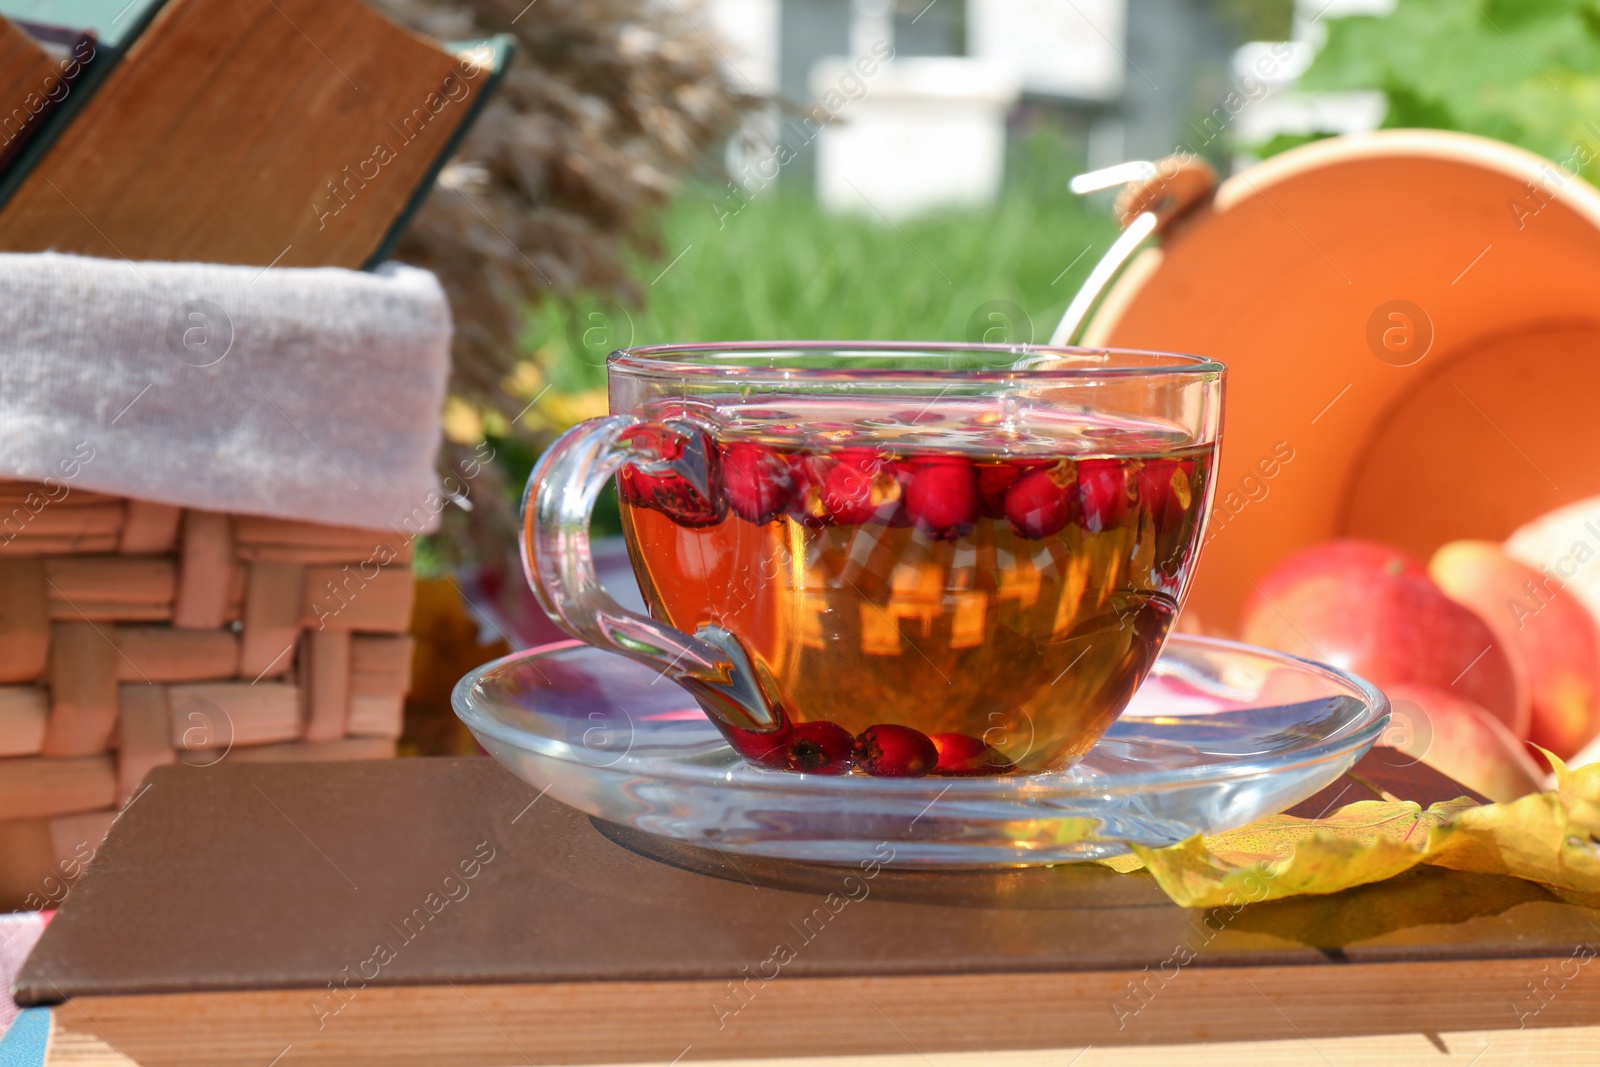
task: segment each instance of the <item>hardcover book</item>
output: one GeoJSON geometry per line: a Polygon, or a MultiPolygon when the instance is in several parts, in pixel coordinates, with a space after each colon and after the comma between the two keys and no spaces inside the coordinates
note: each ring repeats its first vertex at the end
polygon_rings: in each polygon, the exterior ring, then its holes
{"type": "MultiPolygon", "coordinates": [[[[367,267],[382,259],[500,77],[512,51],[509,36],[447,46],[409,32],[359,0],[134,0],[126,14],[90,18],[101,4],[45,3],[53,20],[95,27],[117,25],[86,75],[0,182],[0,251],[67,251],[106,258],[295,266],[367,267]]],[[[0,0],[0,14],[41,5],[0,0]]]]}

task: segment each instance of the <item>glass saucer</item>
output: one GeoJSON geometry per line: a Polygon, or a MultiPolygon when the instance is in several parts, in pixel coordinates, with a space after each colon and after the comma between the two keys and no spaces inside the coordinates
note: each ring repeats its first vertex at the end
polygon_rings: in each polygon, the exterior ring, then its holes
{"type": "Polygon", "coordinates": [[[1289,807],[1334,781],[1372,745],[1388,721],[1388,702],[1372,684],[1334,668],[1232,642],[1174,634],[1130,706],[1084,759],[1065,770],[1032,776],[918,779],[807,775],[755,767],[736,755],[688,694],[648,666],[574,641],[548,645],[499,659],[464,676],[452,694],[455,711],[487,751],[515,774],[556,799],[593,816],[667,838],[731,852],[812,862],[930,867],[1033,865],[1109,857],[1127,851],[1127,841],[1156,847],[1236,827],[1289,807]]]}

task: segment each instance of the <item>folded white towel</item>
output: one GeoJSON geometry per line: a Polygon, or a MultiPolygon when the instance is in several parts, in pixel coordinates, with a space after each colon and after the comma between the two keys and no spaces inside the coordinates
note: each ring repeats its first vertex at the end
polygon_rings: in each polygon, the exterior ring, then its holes
{"type": "Polygon", "coordinates": [[[109,260],[48,254],[0,254],[0,478],[61,480],[72,469],[71,486],[196,508],[377,528],[436,515],[438,419],[448,375],[451,322],[442,289],[431,273],[395,264],[371,274],[335,268],[289,269],[109,260]]]}

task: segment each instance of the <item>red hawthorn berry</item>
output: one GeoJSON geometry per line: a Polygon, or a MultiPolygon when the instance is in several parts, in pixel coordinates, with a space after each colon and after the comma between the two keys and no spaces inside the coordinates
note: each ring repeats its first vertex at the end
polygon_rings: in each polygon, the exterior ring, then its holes
{"type": "Polygon", "coordinates": [[[1014,769],[1014,765],[997,750],[979,738],[959,733],[938,733],[928,736],[937,751],[937,762],[933,774],[953,776],[977,776],[1002,774],[1014,769]]]}
{"type": "Polygon", "coordinates": [[[643,483],[644,478],[630,465],[621,469],[616,476],[616,483],[620,499],[626,504],[640,508],[648,508],[653,503],[643,483]]]}
{"type": "Polygon", "coordinates": [[[782,769],[787,766],[784,751],[792,735],[792,727],[785,722],[775,730],[763,732],[744,729],[722,724],[722,731],[732,747],[747,759],[760,765],[782,769]]]}
{"type": "Polygon", "coordinates": [[[890,777],[916,777],[926,775],[938,764],[938,752],[927,736],[909,727],[891,724],[879,724],[868,728],[855,738],[854,753],[857,764],[870,775],[890,777]]]}
{"type": "Polygon", "coordinates": [[[767,523],[785,510],[791,500],[793,481],[790,466],[784,458],[761,446],[747,443],[729,445],[722,457],[724,484],[730,506],[734,513],[749,522],[759,525],[767,523]]]}
{"type": "Polygon", "coordinates": [[[901,486],[892,467],[874,454],[857,450],[838,453],[837,461],[828,472],[822,484],[821,499],[831,520],[839,525],[858,525],[870,520],[882,511],[884,519],[893,513],[891,509],[901,499],[901,486]]]}
{"type": "MultiPolygon", "coordinates": [[[[708,481],[712,491],[709,496],[704,495],[686,479],[674,472],[647,473],[632,464],[623,467],[618,476],[620,495],[631,505],[659,510],[681,526],[702,527],[720,523],[726,517],[726,500],[720,489],[721,475],[720,456],[709,435],[701,430],[690,431],[700,438],[701,453],[706,456],[708,481]]],[[[683,455],[687,439],[680,434],[655,426],[640,426],[629,432],[632,443],[646,443],[666,461],[679,460],[683,455]]]]}
{"type": "Polygon", "coordinates": [[[1087,459],[1079,462],[1075,493],[1078,515],[1084,528],[1095,533],[1102,532],[1119,524],[1127,513],[1129,506],[1129,487],[1128,468],[1125,462],[1112,459],[1087,459]]]}
{"type": "Polygon", "coordinates": [[[896,487],[888,492],[896,494],[893,508],[881,507],[874,518],[893,528],[904,528],[912,525],[912,520],[907,504],[910,485],[915,472],[914,466],[904,461],[895,461],[890,466],[897,483],[896,487]]]}
{"type": "Polygon", "coordinates": [[[1193,461],[1155,460],[1146,462],[1138,472],[1137,481],[1138,496],[1148,514],[1159,526],[1171,513],[1187,511],[1192,504],[1192,481],[1193,461]]]}
{"type": "Polygon", "coordinates": [[[915,467],[905,494],[906,510],[912,522],[920,529],[937,538],[952,539],[970,531],[979,514],[980,502],[975,475],[971,464],[962,457],[950,460],[921,464],[915,467]]]}
{"type": "Polygon", "coordinates": [[[1026,468],[1012,463],[984,464],[977,467],[977,485],[982,515],[991,518],[1002,518],[1006,516],[1005,501],[1007,493],[1026,472],[1026,468]]]}
{"type": "Polygon", "coordinates": [[[629,503],[659,511],[681,526],[696,528],[714,525],[726,518],[726,505],[720,498],[709,500],[684,479],[673,474],[659,475],[648,475],[629,465],[619,473],[623,496],[629,503]]]}
{"type": "Polygon", "coordinates": [[[779,751],[783,766],[794,772],[835,775],[844,774],[850,769],[853,752],[853,739],[849,731],[831,721],[818,720],[795,725],[790,731],[787,740],[779,751]]]}
{"type": "Polygon", "coordinates": [[[907,495],[914,472],[913,466],[904,460],[881,460],[871,496],[882,501],[872,512],[867,521],[895,528],[909,527],[913,524],[907,508],[907,495]]]}
{"type": "Polygon", "coordinates": [[[1025,538],[1040,539],[1056,534],[1067,525],[1071,516],[1071,469],[1063,464],[1052,468],[1033,471],[1020,477],[1005,498],[1005,515],[1017,534],[1025,538]]]}
{"type": "Polygon", "coordinates": [[[822,499],[822,489],[830,465],[824,456],[796,452],[787,457],[790,476],[790,498],[786,513],[792,519],[812,529],[828,525],[829,516],[822,499]]]}

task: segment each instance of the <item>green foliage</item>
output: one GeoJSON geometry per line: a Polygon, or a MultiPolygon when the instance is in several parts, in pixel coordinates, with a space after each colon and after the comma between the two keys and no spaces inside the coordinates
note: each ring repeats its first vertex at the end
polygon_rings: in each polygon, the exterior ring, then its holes
{"type": "Polygon", "coordinates": [[[1007,301],[1026,312],[1034,341],[1046,341],[1066,304],[1117,231],[1103,204],[1086,204],[1065,190],[1071,166],[1059,165],[1044,179],[1019,179],[990,208],[942,213],[890,225],[876,216],[832,216],[819,209],[808,190],[778,186],[741,197],[726,187],[691,187],[682,193],[662,226],[664,258],[634,264],[646,302],[633,310],[594,302],[541,305],[533,314],[530,341],[554,390],[571,393],[604,385],[603,349],[619,345],[752,339],[887,339],[970,340],[975,312],[985,328],[996,323],[987,313],[1007,314],[989,302],[1007,301]]]}
{"type": "Polygon", "coordinates": [[[1223,10],[1239,28],[1246,39],[1258,41],[1282,41],[1290,38],[1294,13],[1294,0],[1223,0],[1223,10]]]}
{"type": "Polygon", "coordinates": [[[1315,133],[1313,134],[1279,134],[1263,142],[1249,146],[1252,153],[1261,158],[1269,157],[1302,145],[1327,138],[1332,135],[1325,133],[1315,133]]]}
{"type": "Polygon", "coordinates": [[[1600,128],[1600,0],[1399,0],[1395,10],[1385,18],[1357,17],[1330,22],[1327,42],[1301,84],[1307,91],[1380,89],[1389,97],[1386,127],[1430,127],[1471,132],[1520,145],[1594,178],[1600,128]]]}

